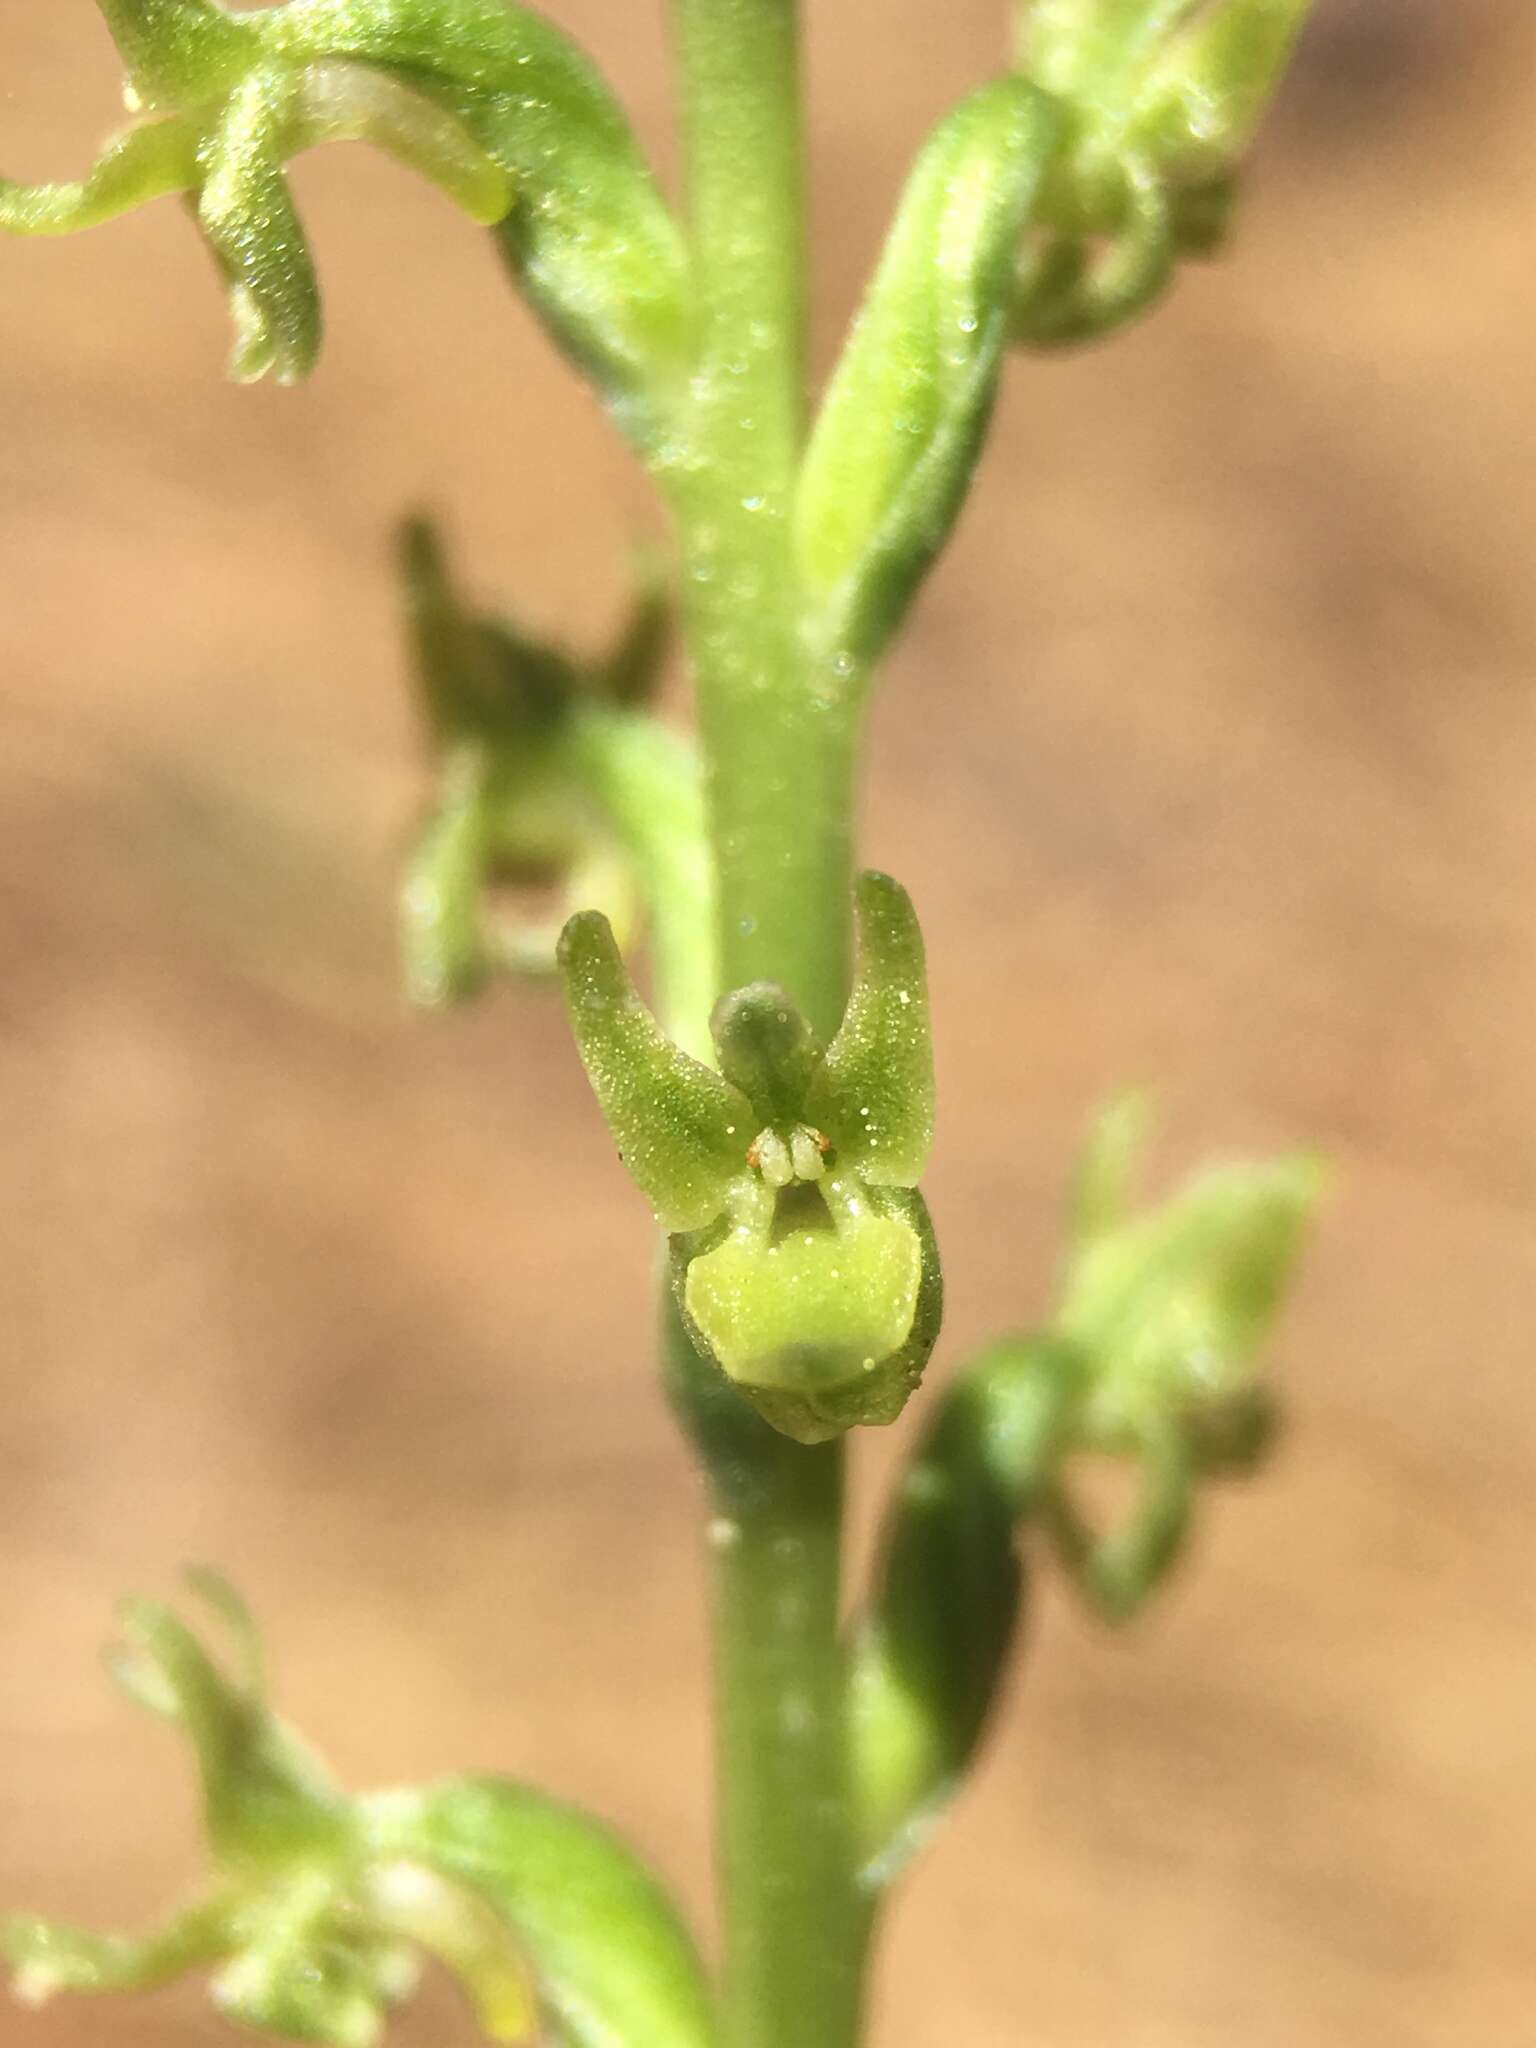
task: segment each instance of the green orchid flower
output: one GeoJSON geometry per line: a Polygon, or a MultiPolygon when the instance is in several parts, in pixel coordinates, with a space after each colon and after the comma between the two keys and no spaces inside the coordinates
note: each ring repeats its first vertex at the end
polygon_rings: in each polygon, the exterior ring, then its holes
{"type": "Polygon", "coordinates": [[[1012,331],[1015,343],[1034,348],[1058,347],[1105,335],[1147,308],[1170,284],[1180,258],[1210,256],[1225,240],[1238,170],[1275,92],[1315,0],[1076,0],[1025,0],[1019,11],[1017,67],[1061,103],[1066,131],[1019,262],[1012,331]]]}
{"type": "Polygon", "coordinates": [[[600,906],[627,945],[657,893],[651,861],[663,846],[672,857],[673,896],[696,900],[704,884],[681,870],[704,868],[702,802],[694,750],[644,713],[667,651],[670,617],[661,582],[647,572],[614,647],[598,660],[581,659],[467,603],[454,583],[439,535],[428,520],[414,519],[402,532],[402,577],[418,698],[435,771],[435,794],[406,869],[400,904],[408,991],[415,1001],[436,1008],[475,993],[495,971],[551,974],[560,930],[577,909],[600,906]],[[554,911],[547,917],[493,910],[490,890],[500,881],[552,894],[554,911]]]}
{"type": "Polygon", "coordinates": [[[1160,1205],[1137,1209],[1131,1193],[1149,1122],[1147,1098],[1131,1093],[1108,1106],[1091,1135],[1079,1166],[1073,1246],[1052,1335],[1073,1376],[1064,1432],[1067,1451],[1128,1461],[1139,1475],[1138,1495],[1119,1526],[1100,1536],[1078,1503],[1066,1463],[1044,1504],[1063,1560],[1096,1605],[1116,1620],[1136,1612],[1183,1548],[1198,1478],[1252,1470],[1273,1439],[1276,1410],[1259,1372],[1263,1349],[1287,1295],[1307,1228],[1326,1182],[1322,1162],[1308,1153],[1205,1169],[1160,1205]]]}
{"type": "Polygon", "coordinates": [[[607,921],[594,912],[573,919],[561,940],[561,962],[577,1043],[623,1160],[671,1237],[675,1292],[697,1347],[775,1428],[803,1442],[821,1442],[857,1425],[894,1421],[920,1378],[938,1332],[943,1293],[935,1240],[918,1184],[931,1145],[935,1099],[922,938],[908,897],[890,877],[869,873],[857,885],[860,961],[843,1022],[825,1049],[783,989],[756,983],[718,1002],[711,1025],[719,1069],[705,1065],[669,1041],[633,988],[607,921]]]}
{"type": "Polygon", "coordinates": [[[211,1970],[213,2002],[224,2017],[282,2038],[341,2048],[373,2048],[392,2009],[412,1994],[423,1955],[445,1966],[465,1990],[484,2038],[525,2048],[556,2039],[568,2048],[715,2048],[712,2002],[693,1943],[661,1889],[616,1836],[581,1813],[503,1778],[475,1777],[351,1798],[268,1704],[260,1643],[243,1601],[220,1576],[195,1571],[189,1585],[234,1639],[237,1669],[229,1676],[170,1607],[139,1599],[124,1607],[116,1677],[141,1705],[184,1726],[199,1759],[213,1875],[206,1892],[160,1929],[142,1937],[100,1936],[36,1917],[3,1924],[0,1943],[22,2000],[155,1989],[194,1968],[211,1970]]]}
{"type": "Polygon", "coordinates": [[[586,59],[560,33],[525,9],[492,0],[296,0],[276,9],[232,13],[208,0],[98,0],[127,68],[126,100],[137,119],[109,142],[83,181],[31,187],[0,179],[0,229],[21,235],[62,234],[97,225],[163,195],[184,194],[225,282],[236,332],[232,375],[295,382],[313,369],[321,342],[321,307],[313,263],[283,173],[294,155],[327,142],[368,141],[427,177],[478,224],[496,227],[503,254],[559,344],[585,367],[637,439],[653,433],[660,386],[680,374],[685,319],[683,243],[616,103],[586,59]]]}

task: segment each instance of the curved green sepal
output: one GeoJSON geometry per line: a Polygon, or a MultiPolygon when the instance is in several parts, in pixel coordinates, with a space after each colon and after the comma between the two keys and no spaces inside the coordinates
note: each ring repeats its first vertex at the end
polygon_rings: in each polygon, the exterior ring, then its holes
{"type": "Polygon", "coordinates": [[[595,68],[567,37],[527,9],[501,0],[293,0],[262,23],[264,45],[291,62],[344,59],[388,69],[440,103],[507,173],[516,198],[496,230],[505,259],[558,343],[597,383],[631,438],[646,446],[660,430],[670,388],[686,375],[688,284],[684,238],[645,163],[623,112],[595,68]]]}
{"type": "Polygon", "coordinates": [[[110,1667],[121,1688],[146,1709],[183,1724],[192,1742],[201,1771],[208,1839],[220,1861],[230,1869],[280,1856],[324,1855],[342,1847],[348,1825],[340,1795],[320,1762],[270,1711],[251,1619],[231,1587],[215,1574],[200,1571],[187,1574],[189,1588],[212,1609],[235,1640],[236,1676],[228,1677],[190,1629],[168,1605],[143,1598],[125,1602],[119,1616],[120,1639],[110,1667]]]}
{"type": "Polygon", "coordinates": [[[1020,1622],[1026,1582],[1017,1536],[1019,1522],[1033,1512],[1059,1457],[1082,1375],[1074,1352],[1047,1338],[1009,1338],[991,1346],[950,1384],[906,1470],[888,1512],[869,1610],[853,1641],[850,1670],[850,1731],[853,1792],[866,1883],[877,1889],[888,1884],[925,1841],[971,1764],[986,1730],[1020,1622]]]}
{"type": "Polygon", "coordinates": [[[1051,101],[1023,79],[1008,78],[974,92],[942,121],[917,160],[871,287],[824,399],[807,451],[795,511],[796,553],[809,602],[827,646],[855,668],[867,665],[893,631],[958,512],[990,412],[1005,333],[1014,259],[1024,225],[1057,139],[1058,118],[1051,101]]]}
{"type": "Polygon", "coordinates": [[[834,1136],[838,1170],[853,1171],[868,1185],[914,1187],[922,1175],[934,1137],[935,1086],[924,946],[915,912],[906,891],[890,877],[869,870],[856,883],[858,954],[853,987],[845,1014],[804,1099],[807,1121],[834,1136]]]}
{"type": "Polygon", "coordinates": [[[788,1190],[783,1209],[765,1189],[761,1204],[704,1244],[675,1239],[672,1275],[684,1321],[701,1355],[717,1367],[776,1430],[806,1444],[825,1442],[856,1426],[884,1426],[896,1421],[922,1377],[942,1323],[942,1272],[927,1207],[915,1190],[869,1188],[835,1178],[788,1190]]]}
{"type": "Polygon", "coordinates": [[[235,89],[201,150],[205,173],[196,201],[196,216],[227,284],[237,338],[229,372],[236,381],[251,383],[271,372],[281,384],[300,381],[312,371],[320,348],[322,324],[318,287],[308,246],[284,177],[283,139],[296,105],[296,81],[279,70],[264,68],[252,73],[235,89]]]}
{"type": "Polygon", "coordinates": [[[1189,1432],[1173,1417],[1150,1418],[1143,1426],[1136,1454],[1138,1484],[1135,1499],[1120,1520],[1101,1533],[1079,1507],[1065,1474],[1048,1488],[1041,1515],[1053,1538],[1058,1558],[1085,1598],[1102,1619],[1118,1626],[1133,1619],[1167,1578],[1183,1554],[1191,1528],[1199,1470],[1189,1432]]]}
{"type": "Polygon", "coordinates": [[[374,1856],[421,1868],[487,1904],[512,1933],[537,1986],[540,2007],[572,2048],[709,2048],[716,2038],[709,1996],[697,1950],[673,1905],[651,1874],[613,1832],[577,1810],[506,1780],[466,1777],[414,1792],[378,1795],[364,1803],[366,1837],[374,1856]]]}
{"type": "Polygon", "coordinates": [[[1018,346],[1040,351],[1075,346],[1107,337],[1149,309],[1171,285],[1182,241],[1165,187],[1143,162],[1132,160],[1124,164],[1119,221],[1101,249],[1091,249],[1085,241],[1068,237],[1052,239],[1020,259],[1010,323],[1010,340],[1018,346]]]}
{"type": "Polygon", "coordinates": [[[138,122],[110,140],[85,180],[79,182],[26,186],[0,178],[0,231],[27,236],[65,235],[100,225],[153,200],[192,189],[199,182],[198,133],[194,126],[176,117],[138,122]]]}
{"type": "Polygon", "coordinates": [[[559,965],[578,1048],[620,1156],[667,1231],[695,1231],[719,1218],[739,1177],[755,1131],[750,1103],[729,1082],[670,1042],[637,994],[606,917],[591,911],[570,920],[559,942],[559,965]]]}

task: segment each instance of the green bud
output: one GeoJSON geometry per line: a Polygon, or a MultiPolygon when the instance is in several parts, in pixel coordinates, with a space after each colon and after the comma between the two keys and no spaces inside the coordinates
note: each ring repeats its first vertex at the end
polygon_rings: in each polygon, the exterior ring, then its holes
{"type": "Polygon", "coordinates": [[[723,996],[712,1014],[711,1028],[721,1072],[749,1099],[757,1126],[793,1123],[802,1110],[823,1053],[806,1021],[783,990],[771,983],[757,983],[723,996]]]}
{"type": "Polygon", "coordinates": [[[948,536],[969,479],[992,403],[1006,330],[1014,258],[1027,215],[1056,142],[1058,123],[1050,100],[1021,79],[1004,79],[975,92],[942,121],[918,158],[870,288],[824,399],[807,451],[794,518],[800,571],[827,647],[854,669],[868,663],[894,630],[921,578],[948,536]]]}
{"type": "Polygon", "coordinates": [[[235,1636],[240,1671],[229,1679],[187,1627],[159,1603],[132,1602],[124,1615],[129,1648],[119,1674],[136,1700],[184,1723],[196,1746],[204,1782],[214,1883],[198,1903],[146,1937],[99,1936],[39,1919],[11,1920],[0,1927],[0,1949],[13,1967],[18,1995],[34,2004],[56,1995],[154,1989],[193,1968],[211,1969],[213,1999],[225,2017],[290,2039],[361,2048],[379,2041],[388,2011],[412,1993],[420,1953],[442,1962],[462,1983],[486,2039],[526,2047],[551,2038],[623,2048],[710,2048],[716,2037],[709,1996],[696,1950],[670,1901],[625,1845],[591,1818],[506,1780],[470,1779],[353,1799],[341,1793],[299,1740],[272,1715],[262,1688],[260,1648],[243,1605],[225,1584],[205,1572],[194,1585],[235,1636]]]}
{"type": "Polygon", "coordinates": [[[1070,1348],[1048,1339],[1007,1338],[991,1346],[948,1385],[895,1493],[886,1520],[869,1611],[855,1634],[850,1676],[851,1754],[854,1800],[867,1883],[884,1886],[922,1845],[976,1756],[1014,1643],[1027,1587],[1019,1527],[1035,1510],[1060,1457],[1081,1383],[1080,1361],[1070,1348]]]}
{"type": "Polygon", "coordinates": [[[1144,310],[1167,288],[1179,257],[1212,255],[1224,238],[1238,172],[1313,0],[1107,0],[1040,0],[1022,11],[1017,48],[1020,69],[1063,103],[1065,143],[1050,169],[1037,211],[1040,230],[1021,253],[1012,325],[1013,340],[1030,348],[1055,348],[1108,334],[1144,310]]]}
{"type": "Polygon", "coordinates": [[[1074,1494],[1069,1454],[1044,1495],[1042,1512],[1064,1566],[1096,1609],[1108,1620],[1122,1622],[1138,1612],[1183,1552],[1200,1476],[1251,1470],[1274,1435],[1275,1405],[1257,1378],[1258,1359],[1291,1279],[1303,1233],[1323,1183],[1320,1165],[1308,1156],[1206,1170],[1159,1207],[1136,1209],[1131,1186],[1148,1125],[1146,1098],[1128,1095],[1109,1105],[1085,1148],[1074,1197],[1074,1245],[1054,1334],[1078,1359],[1082,1385],[1070,1412],[1066,1450],[1129,1459],[1138,1476],[1131,1508],[1106,1532],[1098,1531],[1074,1494]]]}
{"type": "Polygon", "coordinates": [[[1260,1164],[1208,1169],[1160,1207],[1131,1214],[1124,1207],[1134,1153],[1144,1130],[1144,1110],[1123,1104],[1113,1106],[1090,1145],[1079,1185],[1080,1242],[1069,1270],[1057,1328],[1086,1357],[1094,1383],[1082,1427],[1103,1448],[1139,1440],[1144,1425],[1154,1417],[1207,1415],[1251,1390],[1258,1357],[1293,1273],[1306,1225],[1324,1180],[1315,1158],[1294,1156],[1260,1164]]]}

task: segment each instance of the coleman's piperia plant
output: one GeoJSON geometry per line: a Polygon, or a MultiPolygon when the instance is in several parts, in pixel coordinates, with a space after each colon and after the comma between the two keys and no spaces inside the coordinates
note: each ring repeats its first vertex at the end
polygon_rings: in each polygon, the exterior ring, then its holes
{"type": "Polygon", "coordinates": [[[942,1308],[938,1251],[919,1185],[933,1137],[933,1079],[922,937],[904,889],[854,867],[853,796],[861,720],[875,666],[952,526],[981,447],[1005,354],[1101,336],[1150,304],[1185,258],[1220,244],[1239,166],[1310,0],[1037,0],[1019,11],[1011,64],[948,113],[922,148],[838,368],[807,419],[801,119],[795,0],[671,0],[685,131],[687,207],[673,211],[599,74],[558,29],[509,0],[305,0],[241,13],[201,0],[98,0],[126,64],[130,120],[78,185],[0,188],[0,228],[25,236],[83,229],[160,195],[182,194],[229,293],[236,377],[302,378],[321,344],[317,285],[284,167],[310,145],[361,138],[412,164],[484,227],[557,344],[593,383],[655,482],[677,533],[681,627],[698,708],[697,743],[660,721],[650,703],[671,630],[665,567],[647,572],[630,627],[600,659],[546,647],[466,601],[426,524],[404,536],[404,584],[436,785],[402,893],[408,985],[423,1003],[453,1003],[504,969],[559,975],[582,1059],[624,1162],[667,1237],[660,1315],[664,1382],[705,1474],[714,1577],[723,1953],[714,1973],[643,1866],[596,1822],[516,1784],[481,1777],[349,1799],[269,1709],[256,1634],[233,1591],[207,1573],[193,1587],[232,1642],[232,1677],[167,1607],[130,1604],[118,1674],[141,1704],[184,1722],[202,1767],[214,1877],[191,1908],[145,1939],[96,1938],[43,1921],[10,1922],[4,1937],[22,1997],[143,1987],[205,1964],[224,2013],[294,2040],[372,2043],[423,1951],[458,1973],[488,2038],[586,2048],[849,2048],[860,2039],[870,1944],[884,1898],[973,1759],[1010,1654],[1025,1572],[1049,1556],[1110,1620],[1137,1613],[1173,1565],[1204,1481],[1254,1464],[1270,1432],[1256,1358],[1288,1279],[1318,1175],[1306,1158],[1210,1172],[1152,1208],[1133,1199],[1145,1105],[1115,1102],[1085,1147],[1058,1304],[1043,1328],[993,1343],[934,1396],[866,1591],[845,1603],[840,1575],[843,1438],[902,1413],[935,1346],[942,1308]],[[494,909],[490,885],[512,876],[552,887],[569,921],[545,928],[494,909]],[[1109,1458],[1132,1469],[1131,1506],[1106,1530],[1088,1510],[1084,1467],[1109,1458]],[[651,1003],[636,992],[627,957],[648,950],[651,1003]]]}

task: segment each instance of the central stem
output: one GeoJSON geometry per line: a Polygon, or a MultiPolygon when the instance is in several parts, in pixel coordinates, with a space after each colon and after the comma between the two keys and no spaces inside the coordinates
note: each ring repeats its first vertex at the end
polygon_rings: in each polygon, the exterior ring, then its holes
{"type": "Polygon", "coordinates": [[[847,984],[852,856],[852,716],[804,641],[793,553],[792,519],[804,432],[805,296],[802,136],[794,0],[673,0],[683,88],[697,330],[692,401],[670,488],[678,516],[687,573],[685,612],[718,866],[722,976],[727,989],[761,978],[782,982],[821,1033],[830,1034],[840,1018],[847,984]]]}
{"type": "MultiPolygon", "coordinates": [[[[765,978],[783,984],[823,1037],[835,1030],[847,996],[851,906],[853,722],[802,635],[791,525],[804,435],[805,361],[803,166],[795,0],[672,0],[683,93],[697,331],[690,401],[668,480],[686,564],[685,620],[705,761],[724,989],[765,978]]],[[[669,1336],[674,1381],[712,1483],[725,2048],[853,2048],[859,2036],[863,1933],[850,1832],[840,1597],[843,1455],[838,1443],[809,1449],[775,1434],[711,1372],[702,1374],[674,1317],[669,1336]]]]}

